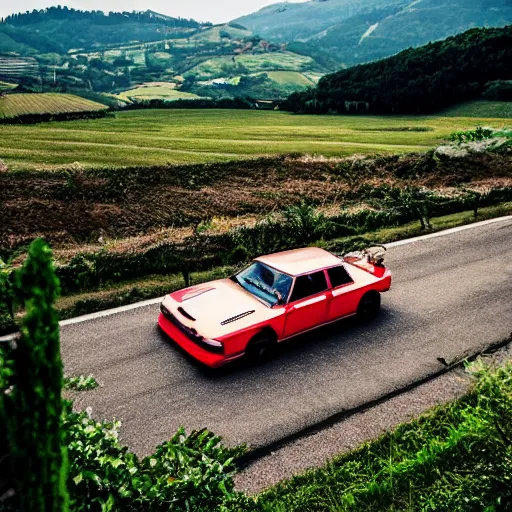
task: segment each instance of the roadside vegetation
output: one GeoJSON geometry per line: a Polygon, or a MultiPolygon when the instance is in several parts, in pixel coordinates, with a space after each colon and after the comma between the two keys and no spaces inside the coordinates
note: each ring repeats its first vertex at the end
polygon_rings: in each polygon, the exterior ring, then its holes
{"type": "Polygon", "coordinates": [[[63,382],[63,389],[70,390],[82,391],[86,391],[91,390],[96,388],[100,385],[96,380],[93,375],[83,376],[85,375],[81,375],[75,377],[65,376],[63,382]]]}

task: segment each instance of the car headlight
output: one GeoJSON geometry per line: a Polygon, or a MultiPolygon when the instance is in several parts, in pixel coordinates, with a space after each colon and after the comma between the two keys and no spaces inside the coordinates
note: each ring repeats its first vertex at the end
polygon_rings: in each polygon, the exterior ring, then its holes
{"type": "Polygon", "coordinates": [[[206,338],[204,338],[203,337],[202,342],[212,347],[219,348],[223,348],[223,346],[222,342],[219,341],[206,338]]]}

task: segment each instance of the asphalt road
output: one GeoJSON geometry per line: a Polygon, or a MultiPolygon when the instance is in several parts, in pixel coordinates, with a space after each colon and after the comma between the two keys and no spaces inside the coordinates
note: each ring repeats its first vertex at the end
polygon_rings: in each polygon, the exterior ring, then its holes
{"type": "Polygon", "coordinates": [[[156,329],[158,306],[153,305],[97,319],[62,327],[62,347],[66,375],[93,374],[102,386],[95,390],[76,394],[75,405],[81,408],[91,406],[93,417],[122,420],[121,440],[141,455],[150,454],[155,446],[170,437],[183,424],[188,430],[206,427],[221,435],[228,444],[246,443],[252,447],[260,447],[284,438],[344,410],[351,409],[406,386],[439,370],[442,366],[437,357],[451,361],[506,338],[512,332],[512,219],[448,235],[390,248],[386,260],[394,275],[392,289],[383,295],[383,308],[378,319],[366,326],[344,321],[287,342],[274,360],[255,369],[239,364],[217,373],[206,371],[192,362],[156,329]]]}

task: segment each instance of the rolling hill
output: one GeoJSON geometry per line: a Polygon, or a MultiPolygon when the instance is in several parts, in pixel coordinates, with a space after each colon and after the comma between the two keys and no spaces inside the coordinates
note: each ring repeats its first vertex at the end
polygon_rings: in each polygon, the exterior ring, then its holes
{"type": "Polygon", "coordinates": [[[153,11],[105,14],[99,11],[88,12],[58,7],[10,16],[0,22],[0,80],[21,85],[27,90],[114,93],[121,102],[157,99],[168,101],[183,98],[220,98],[238,96],[281,98],[315,83],[322,74],[335,68],[328,68],[311,57],[298,54],[288,50],[285,44],[277,44],[254,35],[251,31],[235,23],[215,25],[161,15],[153,11]],[[293,72],[297,75],[284,81],[279,72],[293,72]]]}
{"type": "Polygon", "coordinates": [[[386,57],[410,47],[414,47],[445,38],[475,27],[502,27],[512,22],[512,2],[507,0],[310,0],[303,3],[279,3],[268,6],[255,13],[235,20],[261,36],[292,43],[290,49],[312,55],[312,51],[325,54],[336,60],[338,64],[345,67],[386,57]]]}
{"type": "Polygon", "coordinates": [[[283,105],[284,109],[308,113],[365,113],[388,114],[423,114],[437,111],[460,102],[498,95],[500,90],[508,94],[512,77],[512,25],[502,28],[472,29],[453,37],[417,48],[405,50],[394,56],[379,61],[357,66],[322,77],[317,87],[302,93],[293,93],[283,105]],[[492,89],[493,95],[487,94],[492,89]]]}

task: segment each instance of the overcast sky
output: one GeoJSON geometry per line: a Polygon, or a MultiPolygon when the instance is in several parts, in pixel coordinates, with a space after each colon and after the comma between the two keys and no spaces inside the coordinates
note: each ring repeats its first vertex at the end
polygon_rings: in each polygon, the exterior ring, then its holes
{"type": "MultiPolygon", "coordinates": [[[[193,18],[199,21],[210,21],[214,23],[226,22],[243,15],[251,13],[266,5],[278,2],[280,0],[178,0],[171,1],[165,0],[63,0],[59,1],[45,0],[0,0],[0,18],[16,12],[24,12],[28,10],[40,9],[54,5],[61,5],[83,10],[121,11],[144,10],[150,9],[165,14],[176,17],[193,18]]],[[[302,0],[290,0],[294,1],[304,1],[302,0]]]]}

